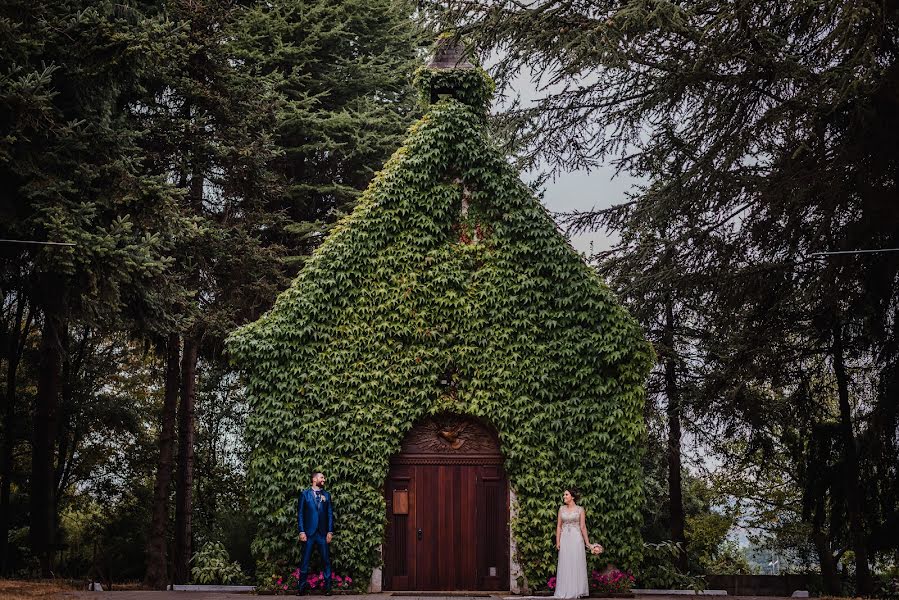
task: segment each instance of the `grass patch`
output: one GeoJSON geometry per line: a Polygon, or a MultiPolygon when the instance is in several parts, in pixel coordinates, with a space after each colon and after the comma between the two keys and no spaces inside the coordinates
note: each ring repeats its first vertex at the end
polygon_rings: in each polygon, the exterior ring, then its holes
{"type": "Polygon", "coordinates": [[[18,580],[0,579],[0,600],[17,600],[25,598],[60,598],[78,589],[78,583],[62,580],[49,580],[45,581],[35,580],[18,580]]]}

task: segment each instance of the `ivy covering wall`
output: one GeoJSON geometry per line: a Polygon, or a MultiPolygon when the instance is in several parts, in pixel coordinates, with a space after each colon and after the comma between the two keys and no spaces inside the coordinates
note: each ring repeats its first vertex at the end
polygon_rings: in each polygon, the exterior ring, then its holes
{"type": "Polygon", "coordinates": [[[548,214],[490,142],[484,118],[493,83],[480,68],[439,73],[423,68],[416,77],[425,101],[431,98],[429,85],[452,86],[410,130],[408,139],[378,174],[354,210],[335,229],[267,315],[231,335],[228,349],[243,372],[252,410],[246,433],[253,451],[249,466],[249,491],[259,528],[253,549],[262,562],[297,561],[296,496],[314,468],[326,472],[333,497],[338,531],[332,546],[335,568],[366,586],[372,567],[379,565],[386,520],[383,488],[391,457],[414,424],[428,415],[448,412],[479,417],[497,429],[510,483],[517,496],[517,517],[512,524],[519,561],[531,583],[542,583],[555,569],[556,553],[550,542],[563,489],[571,484],[581,488],[592,540],[604,543],[607,559],[623,566],[634,565],[642,548],[639,532],[643,387],[652,353],[635,321],[617,304],[612,294],[560,235],[548,214]],[[439,383],[448,373],[453,385],[439,383]]]}

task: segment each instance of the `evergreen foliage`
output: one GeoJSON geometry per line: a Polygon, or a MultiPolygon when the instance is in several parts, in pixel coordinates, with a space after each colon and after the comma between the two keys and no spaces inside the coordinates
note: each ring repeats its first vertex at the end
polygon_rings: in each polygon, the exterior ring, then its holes
{"type": "Polygon", "coordinates": [[[92,323],[105,322],[127,310],[142,311],[157,298],[157,279],[171,263],[172,241],[184,225],[177,208],[178,193],[159,175],[148,170],[140,146],[142,123],[126,107],[143,97],[145,79],[159,75],[158,65],[130,49],[155,42],[169,33],[163,24],[151,19],[133,19],[131,14],[108,3],[66,2],[56,9],[35,2],[6,2],[0,15],[0,91],[0,184],[6,196],[0,209],[2,237],[7,239],[68,242],[75,246],[8,247],[5,257],[28,266],[27,285],[34,300],[41,306],[64,299],[63,313],[92,323]]]}
{"type": "MultiPolygon", "coordinates": [[[[16,290],[16,304],[23,305],[24,297],[40,317],[42,330],[31,444],[29,535],[44,576],[50,575],[56,537],[60,477],[56,454],[65,455],[65,422],[60,422],[63,370],[70,368],[73,353],[66,348],[72,321],[86,327],[119,323],[123,329],[156,311],[179,292],[162,276],[173,262],[170,252],[185,223],[178,209],[179,195],[160,174],[149,172],[139,145],[143,130],[130,107],[144,96],[146,80],[158,75],[157,63],[133,49],[163,39],[168,32],[164,24],[109,2],[63,2],[50,4],[13,1],[0,6],[0,185],[5,195],[0,211],[0,239],[63,243],[71,245],[5,245],[0,293],[16,290]]],[[[4,436],[19,436],[11,427],[15,411],[15,368],[7,379],[4,436]]],[[[3,446],[1,501],[5,514],[9,505],[12,444],[3,446]]],[[[4,518],[0,533],[5,546],[9,522],[4,518]]],[[[10,352],[8,366],[16,364],[10,352]]]]}
{"type": "MultiPolygon", "coordinates": [[[[341,570],[364,582],[379,560],[376,551],[384,536],[385,512],[383,489],[390,458],[415,422],[428,415],[451,412],[482,418],[497,428],[518,510],[513,526],[519,561],[532,582],[543,580],[555,569],[555,553],[550,544],[561,490],[575,482],[582,490],[594,536],[604,544],[609,560],[625,567],[639,560],[643,386],[652,353],[635,322],[558,232],[550,217],[492,145],[485,129],[484,105],[468,105],[447,94],[434,103],[362,196],[354,212],[341,221],[268,314],[230,336],[230,353],[244,372],[251,412],[246,431],[252,451],[248,475],[252,509],[260,527],[253,549],[262,561],[296,560],[295,498],[313,468],[328,472],[339,522],[334,552],[341,570]],[[438,383],[445,374],[453,380],[448,387],[438,383]]],[[[419,72],[419,83],[432,80],[436,74],[419,72]]],[[[468,97],[489,98],[486,87],[468,97]]]]}
{"type": "Polygon", "coordinates": [[[411,17],[413,7],[402,0],[278,0],[274,2],[255,3],[241,16],[241,26],[235,45],[235,55],[255,77],[264,77],[276,82],[276,89],[283,98],[274,139],[283,153],[275,166],[287,185],[278,199],[284,226],[266,236],[278,241],[289,251],[284,260],[294,274],[338,217],[349,212],[377,169],[398,146],[417,109],[408,78],[416,66],[421,34],[411,17]]]}

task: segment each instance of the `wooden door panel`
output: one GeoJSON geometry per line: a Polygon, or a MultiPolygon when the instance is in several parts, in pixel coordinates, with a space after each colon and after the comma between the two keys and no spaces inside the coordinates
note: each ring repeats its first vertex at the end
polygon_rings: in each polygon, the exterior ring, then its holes
{"type": "Polygon", "coordinates": [[[508,487],[496,438],[477,422],[450,418],[444,421],[433,420],[413,429],[404,441],[401,453],[393,458],[385,492],[388,509],[388,528],[385,536],[384,585],[387,590],[457,591],[462,590],[508,590],[508,487]],[[407,501],[408,505],[406,515],[402,508],[407,501]],[[395,503],[401,510],[393,511],[395,503]]]}
{"type": "Polygon", "coordinates": [[[477,559],[476,551],[477,543],[477,507],[474,501],[476,493],[477,481],[476,467],[466,466],[461,473],[460,492],[460,522],[465,526],[464,542],[461,546],[460,551],[461,562],[464,567],[462,575],[458,583],[457,589],[468,590],[478,590],[476,569],[477,559]]]}
{"type": "Polygon", "coordinates": [[[478,546],[479,550],[477,567],[478,579],[478,589],[487,590],[500,590],[508,579],[508,534],[504,514],[507,515],[507,487],[501,474],[495,467],[482,467],[478,480],[477,504],[483,516],[480,520],[478,546]]]}
{"type": "Polygon", "coordinates": [[[438,474],[438,524],[437,542],[439,546],[437,582],[434,589],[453,590],[470,590],[477,589],[477,581],[475,548],[477,541],[477,523],[475,517],[475,508],[474,496],[476,468],[468,465],[446,465],[437,467],[438,474]]]}
{"type": "Polygon", "coordinates": [[[462,479],[461,491],[465,500],[462,506],[462,522],[466,524],[466,542],[462,549],[462,561],[465,566],[465,577],[461,588],[469,590],[478,590],[478,575],[476,570],[478,561],[477,551],[478,539],[478,508],[474,500],[477,496],[477,467],[468,467],[462,479]]]}
{"type": "Polygon", "coordinates": [[[388,520],[385,543],[385,583],[390,589],[403,590],[415,589],[414,575],[416,571],[415,533],[416,503],[414,469],[406,467],[395,467],[392,471],[386,487],[388,520]],[[406,514],[395,514],[394,509],[394,496],[396,492],[405,492],[407,496],[406,514]]]}
{"type": "Polygon", "coordinates": [[[418,557],[417,561],[416,578],[417,589],[424,590],[434,590],[439,589],[440,525],[438,508],[440,504],[439,491],[439,472],[437,468],[428,466],[416,466],[416,473],[421,484],[421,493],[418,497],[417,512],[418,516],[417,527],[419,532],[415,548],[418,557]]]}
{"type": "Polygon", "coordinates": [[[453,551],[455,547],[453,533],[454,529],[453,514],[454,503],[450,466],[436,466],[436,493],[435,512],[437,517],[434,534],[438,559],[437,563],[436,576],[433,589],[451,586],[454,572],[454,556],[453,551]]]}

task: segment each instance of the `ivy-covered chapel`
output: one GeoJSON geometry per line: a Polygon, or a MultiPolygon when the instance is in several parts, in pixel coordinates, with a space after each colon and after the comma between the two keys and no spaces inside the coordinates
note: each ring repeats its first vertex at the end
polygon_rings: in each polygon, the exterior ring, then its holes
{"type": "Polygon", "coordinates": [[[334,229],[268,314],[231,335],[228,348],[244,379],[252,411],[246,431],[250,447],[249,492],[258,527],[253,549],[262,568],[275,569],[297,561],[296,498],[314,469],[326,472],[334,505],[336,533],[331,552],[335,569],[363,588],[403,590],[511,590],[542,587],[556,567],[552,537],[563,491],[571,485],[580,489],[591,539],[606,547],[601,564],[634,565],[640,552],[642,406],[652,352],[640,329],[600,279],[560,234],[547,212],[492,143],[485,119],[494,85],[484,70],[471,65],[452,44],[443,44],[432,61],[416,73],[416,84],[427,110],[348,215],[334,229]]]}

